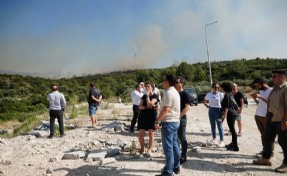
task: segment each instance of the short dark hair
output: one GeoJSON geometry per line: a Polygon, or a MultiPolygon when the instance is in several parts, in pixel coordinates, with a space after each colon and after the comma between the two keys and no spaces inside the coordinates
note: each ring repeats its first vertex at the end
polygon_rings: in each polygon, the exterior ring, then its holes
{"type": "Polygon", "coordinates": [[[170,86],[174,86],[176,80],[174,75],[165,75],[165,79],[168,81],[170,86]]]}
{"type": "Polygon", "coordinates": [[[135,86],[135,90],[136,89],[140,87],[140,84],[136,84],[135,86]]]}
{"type": "Polygon", "coordinates": [[[256,83],[260,84],[265,83],[264,79],[259,77],[257,78],[255,78],[252,83],[255,84],[256,83]]]}
{"type": "Polygon", "coordinates": [[[229,82],[223,82],[220,87],[226,92],[230,93],[231,91],[232,93],[232,84],[229,82]]]}
{"type": "Polygon", "coordinates": [[[286,77],[286,71],[284,70],[274,70],[273,69],[272,74],[276,74],[283,75],[286,77]]]}
{"type": "Polygon", "coordinates": [[[147,84],[151,85],[151,86],[154,91],[154,84],[152,82],[148,81],[146,82],[145,83],[146,86],[147,84]]]}
{"type": "Polygon", "coordinates": [[[175,82],[176,81],[179,79],[183,86],[185,85],[186,81],[184,77],[180,76],[176,76],[175,80],[176,78],[175,82]]]}
{"type": "Polygon", "coordinates": [[[58,90],[58,85],[54,83],[50,85],[52,86],[51,87],[52,91],[54,91],[58,90]]]}
{"type": "Polygon", "coordinates": [[[219,84],[215,82],[213,82],[211,87],[213,87],[211,88],[217,87],[215,86],[219,84]]]}
{"type": "Polygon", "coordinates": [[[95,87],[95,83],[93,82],[91,82],[90,85],[90,87],[95,87]]]}

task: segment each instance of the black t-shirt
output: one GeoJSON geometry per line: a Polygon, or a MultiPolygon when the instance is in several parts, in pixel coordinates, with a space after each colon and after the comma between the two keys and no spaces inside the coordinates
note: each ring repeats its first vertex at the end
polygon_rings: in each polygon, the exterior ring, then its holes
{"type": "Polygon", "coordinates": [[[221,103],[222,109],[226,109],[227,108],[228,110],[228,114],[226,115],[237,116],[238,114],[238,106],[236,102],[232,93],[225,93],[224,97],[221,103]]]}
{"type": "MultiPolygon", "coordinates": [[[[157,94],[154,94],[150,96],[149,97],[150,100],[155,99],[157,99],[156,106],[158,104],[159,100],[159,98],[157,94]]],[[[147,102],[146,99],[147,95],[145,94],[144,94],[141,99],[143,100],[143,106],[147,106],[147,102]]]]}
{"type": "Polygon", "coordinates": [[[234,95],[234,98],[238,106],[241,107],[242,106],[241,103],[243,102],[240,100],[244,98],[243,94],[239,91],[234,95]]]}
{"type": "Polygon", "coordinates": [[[95,107],[99,106],[99,103],[96,101],[92,99],[92,95],[93,96],[98,99],[99,98],[101,94],[100,90],[99,90],[95,88],[91,88],[89,92],[88,100],[88,104],[91,106],[95,106],[95,107]]]}
{"type": "MultiPolygon", "coordinates": [[[[180,101],[181,99],[180,103],[181,103],[180,107],[181,111],[184,109],[186,104],[187,104],[191,105],[192,101],[192,99],[190,95],[190,94],[185,91],[181,91],[180,93],[179,91],[180,97],[180,101]]],[[[184,118],[187,116],[185,115],[183,116],[181,117],[184,118]]]]}

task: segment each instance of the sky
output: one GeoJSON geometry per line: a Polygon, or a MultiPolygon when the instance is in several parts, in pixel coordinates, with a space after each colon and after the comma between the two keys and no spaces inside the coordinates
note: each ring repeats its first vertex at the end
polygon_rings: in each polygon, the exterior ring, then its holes
{"type": "Polygon", "coordinates": [[[186,62],[191,64],[208,60],[205,29],[207,33],[210,61],[217,61],[239,59],[253,59],[257,57],[264,58],[287,58],[287,0],[172,0],[40,0],[0,0],[0,71],[5,71],[23,73],[33,73],[40,76],[49,77],[68,77],[128,70],[151,68],[164,68],[186,62]],[[217,23],[206,25],[216,21],[217,23]]]}

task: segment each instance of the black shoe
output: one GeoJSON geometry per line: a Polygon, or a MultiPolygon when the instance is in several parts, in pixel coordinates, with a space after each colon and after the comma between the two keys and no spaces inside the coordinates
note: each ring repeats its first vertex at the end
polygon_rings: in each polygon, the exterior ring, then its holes
{"type": "Polygon", "coordinates": [[[232,148],[234,146],[233,143],[231,143],[225,146],[228,150],[228,148],[232,148]]]}
{"type": "Polygon", "coordinates": [[[239,151],[239,147],[237,146],[231,146],[227,148],[227,150],[232,151],[239,151]]]}
{"type": "Polygon", "coordinates": [[[180,164],[182,164],[186,162],[187,161],[186,158],[181,157],[180,160],[180,164]]]}
{"type": "MultiPolygon", "coordinates": [[[[180,167],[176,168],[174,168],[173,171],[175,174],[180,174],[180,167]]],[[[186,161],[186,160],[185,159],[185,161],[186,161]]]]}
{"type": "Polygon", "coordinates": [[[48,138],[51,139],[54,137],[53,135],[49,135],[48,138]]]}
{"type": "Polygon", "coordinates": [[[61,134],[60,136],[61,138],[65,136],[65,134],[61,134]]]}
{"type": "Polygon", "coordinates": [[[172,176],[174,174],[170,174],[165,171],[160,174],[154,176],[172,176]]]}

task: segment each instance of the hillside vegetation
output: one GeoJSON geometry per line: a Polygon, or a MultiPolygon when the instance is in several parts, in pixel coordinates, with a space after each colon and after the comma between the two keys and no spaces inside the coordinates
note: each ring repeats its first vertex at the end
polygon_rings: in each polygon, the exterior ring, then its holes
{"type": "MultiPolygon", "coordinates": [[[[159,69],[149,69],[133,70],[100,74],[58,79],[51,79],[27,76],[2,74],[0,76],[0,121],[3,122],[13,120],[24,122],[28,119],[39,115],[47,111],[48,106],[47,95],[50,91],[50,87],[51,83],[56,83],[60,85],[60,90],[66,97],[68,105],[72,105],[77,103],[86,101],[90,82],[95,82],[97,86],[102,92],[105,100],[114,101],[116,96],[120,96],[124,102],[131,102],[130,93],[133,89],[136,83],[143,81],[152,81],[160,88],[160,84],[165,74],[172,74],[185,77],[188,82],[187,87],[194,87],[199,93],[210,90],[208,63],[202,63],[189,64],[183,61],[180,65],[159,69]]],[[[212,71],[212,77],[214,82],[221,82],[227,80],[236,82],[241,86],[249,86],[251,80],[257,77],[271,78],[271,71],[274,69],[287,69],[287,59],[277,59],[267,58],[265,59],[257,58],[249,60],[244,59],[229,61],[220,61],[211,63],[212,71]]]]}

